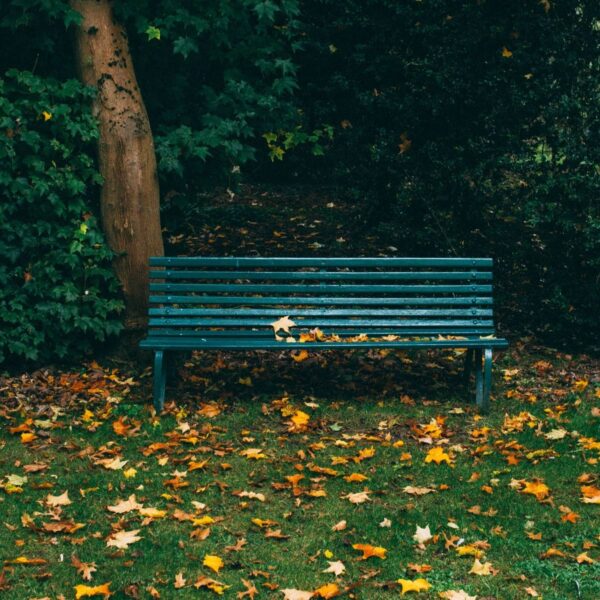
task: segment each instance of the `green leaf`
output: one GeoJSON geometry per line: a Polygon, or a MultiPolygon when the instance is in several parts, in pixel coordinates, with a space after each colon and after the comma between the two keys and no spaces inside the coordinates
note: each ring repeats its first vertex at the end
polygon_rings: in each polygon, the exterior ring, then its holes
{"type": "Polygon", "coordinates": [[[148,40],[149,41],[156,40],[160,40],[161,38],[161,32],[159,28],[155,26],[151,25],[146,29],[145,33],[147,34],[148,40]]]}

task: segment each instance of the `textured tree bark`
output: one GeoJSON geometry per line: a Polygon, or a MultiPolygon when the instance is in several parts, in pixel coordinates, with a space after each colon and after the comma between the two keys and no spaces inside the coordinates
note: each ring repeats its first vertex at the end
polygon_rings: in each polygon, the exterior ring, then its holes
{"type": "Polygon", "coordinates": [[[159,212],[159,189],[154,144],[148,116],[136,79],[125,30],[114,18],[111,0],[70,0],[71,7],[82,15],[83,20],[76,32],[76,56],[81,79],[85,84],[97,87],[98,92],[93,109],[98,120],[100,133],[98,146],[99,168],[104,179],[100,199],[102,224],[108,244],[117,255],[114,262],[115,272],[123,287],[126,305],[125,325],[128,330],[143,328],[147,320],[148,270],[148,257],[164,255],[159,212]]]}

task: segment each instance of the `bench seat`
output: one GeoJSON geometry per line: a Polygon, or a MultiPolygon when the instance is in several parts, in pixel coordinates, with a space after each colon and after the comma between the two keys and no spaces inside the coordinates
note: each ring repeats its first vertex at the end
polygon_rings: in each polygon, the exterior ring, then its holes
{"type": "Polygon", "coordinates": [[[492,258],[272,258],[250,257],[151,257],[150,262],[149,331],[140,346],[154,351],[154,403],[158,412],[164,407],[167,360],[170,353],[184,350],[316,350],[386,348],[397,349],[466,348],[465,378],[475,369],[477,407],[483,411],[488,411],[491,386],[492,350],[507,348],[507,340],[496,337],[493,316],[492,280],[492,258]],[[320,341],[300,341],[312,331],[320,341]],[[273,328],[283,320],[288,324],[277,332],[273,328]],[[390,341],[384,336],[398,336],[390,341]]]}
{"type": "Polygon", "coordinates": [[[309,351],[314,350],[348,349],[353,348],[395,348],[399,349],[422,348],[479,348],[486,347],[503,349],[508,346],[507,340],[502,338],[492,339],[488,338],[484,340],[477,338],[458,340],[411,340],[352,342],[295,342],[289,343],[266,339],[220,337],[216,338],[196,337],[176,337],[158,336],[147,338],[140,343],[140,347],[157,350],[187,350],[196,349],[257,350],[262,349],[291,350],[304,349],[309,351]]]}

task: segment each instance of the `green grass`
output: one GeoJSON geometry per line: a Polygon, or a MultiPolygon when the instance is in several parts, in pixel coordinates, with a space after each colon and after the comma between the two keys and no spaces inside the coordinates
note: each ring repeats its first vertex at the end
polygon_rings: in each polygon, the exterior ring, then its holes
{"type": "Polygon", "coordinates": [[[216,592],[191,586],[202,574],[228,585],[222,597],[233,598],[244,589],[241,579],[255,583],[259,598],[282,597],[281,588],[311,590],[335,581],[344,597],[386,599],[400,596],[397,579],[426,578],[432,589],[414,597],[437,598],[440,591],[462,589],[479,598],[527,598],[530,587],[546,600],[600,598],[600,506],[581,503],[579,477],[587,472],[598,486],[598,450],[583,450],[580,437],[600,439],[600,419],[591,412],[600,402],[593,385],[598,363],[586,358],[517,351],[503,355],[495,366],[495,399],[491,415],[480,418],[466,400],[469,394],[459,379],[460,358],[451,353],[326,353],[297,364],[286,355],[225,355],[219,364],[215,355],[196,355],[181,368],[178,386],[169,390],[168,414],[156,418],[148,406],[149,372],[118,371],[118,383],[107,377],[114,371],[94,365],[50,378],[42,374],[3,380],[7,399],[0,411],[0,476],[27,475],[21,494],[0,490],[0,554],[5,562],[3,590],[9,598],[74,598],[76,584],[100,585],[111,581],[112,598],[150,598],[152,587],[164,598],[216,597],[216,592]],[[498,573],[489,577],[469,574],[474,559],[445,547],[445,536],[462,538],[461,546],[485,541],[481,562],[491,562],[498,573]],[[432,445],[440,444],[455,459],[452,466],[424,462],[431,445],[420,439],[419,429],[436,417],[444,426],[432,445]],[[133,495],[145,506],[166,510],[166,517],[147,522],[136,512],[113,514],[106,508],[133,495]],[[193,523],[174,519],[177,511],[214,517],[207,539],[192,538],[193,523]],[[112,529],[140,530],[141,540],[120,551],[105,544],[112,529]],[[538,477],[550,488],[549,498],[541,501],[510,486],[511,480],[532,481],[538,477]],[[290,433],[283,407],[310,414],[307,431],[290,433]],[[209,459],[207,465],[180,478],[190,485],[175,490],[164,484],[178,471],[186,471],[190,462],[209,459]],[[46,532],[42,525],[63,519],[86,525],[72,534],[46,532]],[[96,463],[102,449],[128,461],[123,470],[107,470],[96,463]],[[504,418],[527,411],[535,418],[520,431],[503,430],[504,418]],[[385,547],[388,558],[359,560],[356,543],[385,547]],[[272,519],[287,539],[267,538],[252,518],[272,519]],[[44,498],[66,492],[72,502],[54,516],[44,498]],[[416,527],[429,525],[435,538],[420,550],[412,538],[416,527]],[[86,583],[71,564],[71,554],[98,569],[86,583]],[[30,418],[35,420],[29,429],[39,437],[28,444],[10,430],[30,418]],[[328,567],[326,552],[347,567],[339,578],[322,571],[328,567]],[[206,553],[220,556],[225,564],[217,575],[202,564],[206,553]],[[304,475],[298,495],[278,485],[294,474],[304,475]],[[112,424],[119,419],[140,428],[129,436],[117,435],[112,424]],[[370,489],[369,502],[353,505],[346,494],[370,489]],[[417,497],[402,491],[407,486],[435,487],[436,492],[417,497]],[[9,564],[19,556],[44,559],[47,564],[30,566],[9,564]],[[266,458],[254,461],[239,454],[244,448],[262,448],[266,458]],[[206,402],[216,402],[221,412],[212,418],[197,413],[206,402]],[[549,440],[544,434],[562,427],[569,433],[563,439],[549,440]],[[263,493],[265,501],[233,495],[238,491],[263,493]],[[45,471],[26,474],[24,465],[46,463],[45,471]],[[355,471],[369,478],[353,484],[342,478],[355,471]],[[357,463],[351,459],[372,446],[376,454],[357,463]],[[173,445],[146,456],[150,444],[167,442],[173,445]],[[432,566],[422,575],[409,571],[409,563],[432,566]],[[575,523],[560,520],[567,508],[579,515],[575,523]],[[178,590],[174,586],[175,576],[181,572],[188,583],[178,590]],[[575,558],[585,551],[596,562],[579,564],[575,558]],[[487,439],[472,437],[472,431],[490,427],[487,439]],[[334,468],[337,476],[314,472],[314,466],[334,468]],[[541,558],[550,547],[560,550],[565,556],[541,558]],[[242,537],[247,541],[240,551],[225,550],[242,537]],[[520,371],[504,382],[502,371],[516,368],[520,371]],[[592,381],[584,391],[577,391],[576,380],[592,381]],[[326,497],[310,497],[310,489],[324,489],[326,497]],[[330,529],[342,519],[348,523],[343,532],[330,529]],[[518,465],[507,464],[507,451],[518,457],[518,465]],[[332,464],[333,457],[348,457],[348,464],[332,464]],[[123,474],[130,466],[138,471],[133,478],[123,474]],[[531,540],[526,533],[542,534],[542,540],[531,540]],[[384,518],[391,520],[391,527],[379,527],[384,518]],[[482,515],[468,511],[480,505],[482,515]],[[192,502],[207,505],[199,512],[192,502]],[[239,383],[250,376],[251,386],[239,383]]]}

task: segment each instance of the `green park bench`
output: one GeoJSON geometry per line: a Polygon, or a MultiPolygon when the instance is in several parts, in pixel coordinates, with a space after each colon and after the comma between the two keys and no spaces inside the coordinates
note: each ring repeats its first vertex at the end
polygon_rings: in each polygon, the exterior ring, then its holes
{"type": "Polygon", "coordinates": [[[353,348],[395,348],[399,349],[458,348],[467,350],[464,373],[467,382],[474,367],[476,384],[476,404],[483,413],[489,409],[493,349],[507,348],[507,340],[495,337],[492,303],[492,258],[281,258],[235,257],[151,257],[150,261],[149,332],[139,345],[154,352],[153,398],[156,410],[161,411],[164,406],[168,356],[173,352],[195,350],[315,350],[353,348]],[[276,337],[273,324],[281,321],[282,326],[276,337]],[[315,341],[299,341],[302,334],[315,341]]]}

